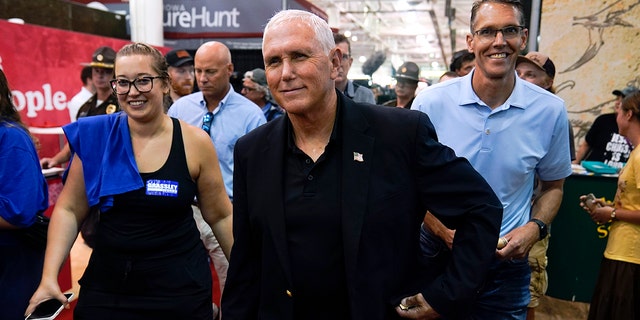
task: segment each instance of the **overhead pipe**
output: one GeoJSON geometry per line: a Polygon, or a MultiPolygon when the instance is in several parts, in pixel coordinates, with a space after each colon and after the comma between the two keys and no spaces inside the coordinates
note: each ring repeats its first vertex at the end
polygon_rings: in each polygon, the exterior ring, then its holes
{"type": "Polygon", "coordinates": [[[446,56],[445,54],[443,45],[441,32],[439,26],[437,22],[437,17],[435,12],[432,8],[431,10],[429,10],[430,17],[435,31],[442,58],[444,67],[445,66],[447,66],[446,56]]]}
{"type": "Polygon", "coordinates": [[[541,4],[541,0],[532,0],[531,5],[531,13],[529,31],[528,47],[528,51],[538,51],[538,36],[540,28],[540,20],[541,4]]]}

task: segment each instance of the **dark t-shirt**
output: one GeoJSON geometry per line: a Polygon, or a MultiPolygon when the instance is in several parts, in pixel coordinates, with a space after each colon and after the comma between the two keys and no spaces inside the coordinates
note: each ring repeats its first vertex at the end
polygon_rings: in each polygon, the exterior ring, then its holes
{"type": "MultiPolygon", "coordinates": [[[[396,99],[385,102],[381,105],[385,106],[398,107],[397,103],[397,99],[396,99]]],[[[403,108],[408,109],[410,109],[415,98],[414,96],[405,106],[404,104],[403,108]]]]}
{"type": "Polygon", "coordinates": [[[584,159],[588,161],[600,161],[605,163],[610,166],[617,168],[622,168],[627,161],[629,157],[632,147],[626,139],[618,133],[618,127],[616,121],[616,113],[611,113],[598,116],[585,136],[585,140],[589,145],[591,150],[584,159]]]}

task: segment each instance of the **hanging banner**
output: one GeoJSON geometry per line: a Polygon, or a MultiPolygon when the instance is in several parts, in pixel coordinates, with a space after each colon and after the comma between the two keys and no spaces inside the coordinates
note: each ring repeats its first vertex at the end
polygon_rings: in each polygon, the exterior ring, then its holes
{"type": "MultiPolygon", "coordinates": [[[[80,89],[82,85],[80,75],[83,65],[90,62],[94,51],[101,46],[109,46],[117,51],[130,41],[26,24],[15,24],[0,19],[0,67],[7,77],[12,91],[14,103],[21,115],[22,120],[28,127],[51,128],[60,127],[70,122],[70,118],[67,103],[80,89]]],[[[41,142],[41,156],[52,156],[59,148],[59,136],[55,135],[37,135],[41,142]]],[[[168,51],[168,48],[159,48],[163,53],[168,51]]]]}
{"type": "Polygon", "coordinates": [[[81,89],[80,73],[84,63],[90,63],[94,50],[101,46],[109,46],[117,51],[129,41],[103,37],[27,24],[23,25],[10,23],[5,20],[0,20],[0,65],[7,77],[12,90],[15,105],[20,112],[22,119],[27,125],[37,127],[57,127],[69,123],[70,119],[66,103],[81,89]]]}
{"type": "MultiPolygon", "coordinates": [[[[273,14],[281,10],[283,6],[283,0],[220,0],[216,1],[206,0],[163,0],[163,25],[165,41],[172,46],[175,40],[188,39],[219,39],[242,38],[261,38],[264,27],[273,14]]],[[[289,9],[296,9],[310,11],[326,20],[329,18],[323,10],[305,0],[289,0],[285,6],[289,9]]],[[[128,0],[103,0],[102,3],[111,11],[123,14],[129,19],[128,0]]],[[[92,0],[75,0],[81,3],[88,3],[92,0]]]]}
{"type": "MultiPolygon", "coordinates": [[[[218,1],[196,0],[192,1],[176,0],[164,0],[164,6],[163,21],[165,38],[169,39],[190,38],[231,38],[262,37],[262,32],[270,17],[276,12],[282,9],[282,0],[264,0],[257,3],[252,0],[218,1]]],[[[320,9],[305,1],[291,1],[289,7],[306,10],[310,10],[327,20],[327,16],[320,9]]]]}

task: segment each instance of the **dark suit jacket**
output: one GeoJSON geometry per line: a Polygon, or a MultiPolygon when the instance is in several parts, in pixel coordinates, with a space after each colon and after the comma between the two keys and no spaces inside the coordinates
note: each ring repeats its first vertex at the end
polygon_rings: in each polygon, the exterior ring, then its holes
{"type": "MultiPolygon", "coordinates": [[[[436,311],[450,318],[462,317],[483,279],[490,261],[494,255],[502,216],[501,204],[486,182],[464,158],[458,158],[451,149],[438,143],[435,131],[426,114],[420,112],[379,106],[358,104],[338,93],[338,120],[342,130],[342,200],[342,230],[343,238],[346,276],[352,319],[399,319],[394,309],[403,297],[421,292],[436,311]],[[419,264],[419,228],[427,208],[451,227],[457,229],[452,260],[444,274],[431,281],[430,269],[419,264]],[[362,154],[362,161],[356,161],[354,152],[362,154]]],[[[246,319],[291,319],[296,290],[292,285],[284,216],[283,193],[283,168],[286,145],[288,116],[283,116],[254,130],[238,140],[235,149],[233,228],[235,242],[232,250],[227,280],[222,300],[222,313],[225,320],[246,319]]]]}

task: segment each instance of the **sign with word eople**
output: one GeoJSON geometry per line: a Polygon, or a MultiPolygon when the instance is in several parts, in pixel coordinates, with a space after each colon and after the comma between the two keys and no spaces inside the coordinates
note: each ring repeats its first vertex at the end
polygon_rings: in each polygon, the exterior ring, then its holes
{"type": "Polygon", "coordinates": [[[109,46],[117,51],[129,41],[103,37],[27,24],[23,25],[10,23],[5,20],[0,20],[0,65],[4,71],[11,87],[15,105],[20,112],[23,121],[29,126],[42,127],[58,127],[66,124],[70,121],[67,103],[80,89],[82,85],[80,74],[83,65],[90,62],[94,51],[101,46],[109,46]]]}
{"type": "MultiPolygon", "coordinates": [[[[0,66],[6,75],[12,90],[13,99],[25,125],[33,127],[60,127],[70,122],[69,112],[66,104],[80,89],[82,85],[80,75],[83,65],[90,62],[94,51],[101,46],[109,46],[117,51],[129,41],[27,24],[15,24],[0,19],[0,66]]],[[[41,144],[40,156],[52,156],[60,149],[59,137],[54,135],[36,135],[41,144]]],[[[168,48],[160,48],[165,53],[168,48]]]]}

